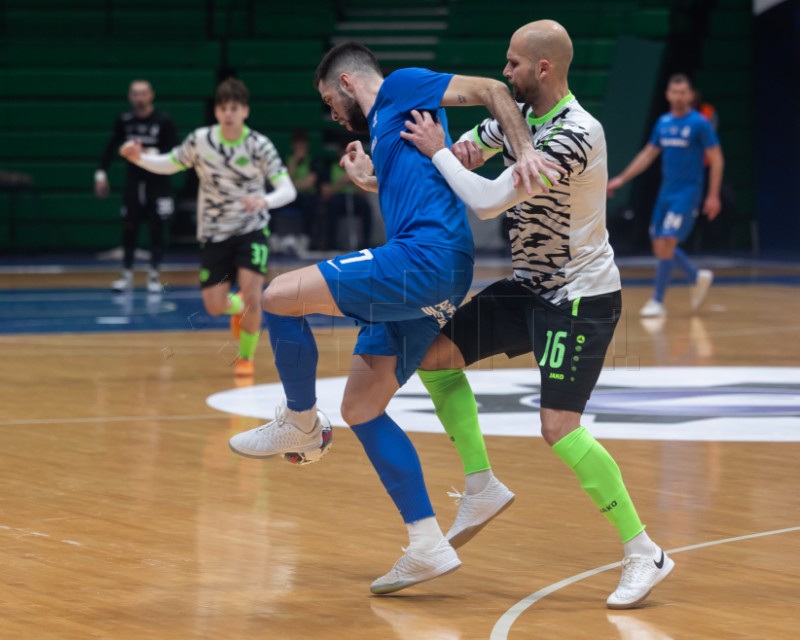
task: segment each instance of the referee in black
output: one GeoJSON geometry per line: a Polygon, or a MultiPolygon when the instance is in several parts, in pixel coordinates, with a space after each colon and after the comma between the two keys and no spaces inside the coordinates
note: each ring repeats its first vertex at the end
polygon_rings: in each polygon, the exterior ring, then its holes
{"type": "MultiPolygon", "coordinates": [[[[123,270],[120,278],[112,282],[112,291],[119,292],[129,289],[133,283],[132,271],[138,233],[141,223],[146,221],[150,232],[151,262],[147,285],[148,292],[160,293],[162,289],[159,274],[164,242],[164,222],[174,211],[169,176],[152,174],[128,162],[121,215],[123,223],[123,270]]],[[[161,153],[167,152],[179,143],[177,130],[173,121],[167,114],[155,109],[153,105],[155,94],[149,81],[138,79],[131,82],[128,94],[131,110],[118,116],[95,175],[95,195],[104,199],[110,192],[107,171],[120,146],[126,141],[139,139],[146,151],[161,153]]]]}

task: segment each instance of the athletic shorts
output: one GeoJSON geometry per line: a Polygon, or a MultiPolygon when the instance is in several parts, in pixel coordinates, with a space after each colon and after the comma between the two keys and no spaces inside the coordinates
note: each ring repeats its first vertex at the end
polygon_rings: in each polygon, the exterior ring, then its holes
{"type": "Polygon", "coordinates": [[[238,269],[243,268],[261,274],[266,274],[267,268],[268,249],[267,240],[268,233],[266,229],[252,231],[243,235],[238,235],[219,242],[211,242],[201,243],[201,267],[199,279],[201,288],[211,287],[225,282],[235,284],[238,269]]]}
{"type": "Polygon", "coordinates": [[[649,232],[651,238],[664,237],[676,237],[680,244],[687,239],[691,232],[698,215],[702,192],[695,189],[691,189],[678,192],[668,193],[661,190],[654,206],[649,232]]]}
{"type": "Polygon", "coordinates": [[[597,296],[580,298],[555,305],[543,299],[515,280],[507,279],[492,284],[461,307],[442,331],[459,348],[468,366],[487,357],[504,353],[511,358],[533,352],[540,369],[541,385],[541,407],[582,413],[597,382],[621,312],[621,292],[616,292],[597,296]]]}
{"type": "Polygon", "coordinates": [[[417,369],[434,338],[457,310],[470,288],[474,263],[470,255],[456,251],[439,248],[427,251],[404,243],[391,243],[383,246],[337,257],[318,265],[340,310],[363,325],[358,337],[354,353],[397,357],[396,375],[401,387],[417,369]]]}

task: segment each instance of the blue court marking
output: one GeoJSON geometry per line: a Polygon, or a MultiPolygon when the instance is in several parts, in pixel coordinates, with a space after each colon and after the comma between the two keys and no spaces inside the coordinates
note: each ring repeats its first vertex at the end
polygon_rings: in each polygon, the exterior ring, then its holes
{"type": "MultiPolygon", "coordinates": [[[[41,333],[70,333],[128,331],[180,331],[225,329],[229,324],[228,316],[212,317],[205,312],[199,288],[194,287],[177,287],[168,289],[163,295],[153,295],[139,290],[124,294],[114,294],[98,288],[0,290],[0,334],[41,333]]],[[[800,275],[765,275],[749,277],[716,277],[713,286],[754,285],[800,286],[800,275]]],[[[322,316],[310,316],[309,321],[313,327],[355,327],[354,320],[322,316]]],[[[652,278],[623,279],[623,286],[652,286],[652,278]]],[[[473,282],[473,291],[481,290],[497,279],[481,279],[473,282]]],[[[677,280],[676,285],[688,286],[688,282],[677,280]]]]}
{"type": "MultiPolygon", "coordinates": [[[[0,291],[0,334],[41,333],[72,333],[126,331],[174,331],[225,330],[229,325],[229,316],[212,317],[205,312],[200,292],[196,287],[176,288],[161,295],[137,291],[115,294],[94,288],[17,290],[0,291]]],[[[355,327],[354,321],[346,318],[332,318],[325,316],[309,316],[309,323],[316,327],[355,327]]]]}

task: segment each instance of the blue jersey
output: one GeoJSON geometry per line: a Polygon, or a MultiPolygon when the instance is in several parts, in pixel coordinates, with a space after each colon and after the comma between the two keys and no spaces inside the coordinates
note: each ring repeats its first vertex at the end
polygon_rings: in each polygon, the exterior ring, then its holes
{"type": "Polygon", "coordinates": [[[704,159],[705,151],[719,144],[718,139],[710,123],[698,111],[692,110],[684,116],[676,117],[669,113],[660,117],[653,129],[649,143],[660,148],[662,152],[662,192],[671,192],[691,190],[702,190],[704,175],[704,159]]]}
{"type": "MultiPolygon", "coordinates": [[[[445,92],[452,78],[452,74],[442,74],[423,69],[408,68],[395,71],[386,78],[367,117],[370,131],[372,158],[378,183],[380,204],[386,230],[387,242],[411,241],[418,247],[438,247],[473,254],[473,241],[464,206],[455,195],[430,159],[423,155],[413,143],[400,137],[400,132],[405,130],[405,121],[413,119],[410,114],[412,109],[435,112],[447,133],[446,113],[440,106],[445,92]]],[[[450,136],[446,133],[446,145],[451,145],[450,136]]]]}

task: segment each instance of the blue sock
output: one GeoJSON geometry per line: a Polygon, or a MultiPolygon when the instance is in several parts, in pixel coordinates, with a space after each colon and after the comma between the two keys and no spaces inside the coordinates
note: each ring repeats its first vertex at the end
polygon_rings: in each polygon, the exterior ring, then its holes
{"type": "Polygon", "coordinates": [[[318,357],[317,345],[309,326],[303,317],[281,316],[265,312],[266,322],[278,372],[286,394],[288,408],[295,411],[304,411],[309,409],[316,403],[316,390],[315,386],[318,357]]]}
{"type": "Polygon", "coordinates": [[[384,413],[372,420],[358,425],[352,425],[351,429],[360,441],[367,455],[377,472],[385,488],[393,500],[405,523],[411,523],[435,515],[426,488],[422,470],[416,450],[408,437],[402,430],[385,412],[384,413]]]}
{"type": "Polygon", "coordinates": [[[686,254],[680,247],[676,247],[674,251],[674,260],[687,274],[691,283],[694,284],[697,279],[698,271],[697,269],[686,254]]]}
{"type": "Polygon", "coordinates": [[[665,292],[669,284],[672,269],[675,260],[671,259],[669,260],[659,260],[658,262],[655,283],[655,290],[653,299],[661,304],[663,301],[665,292]]]}

